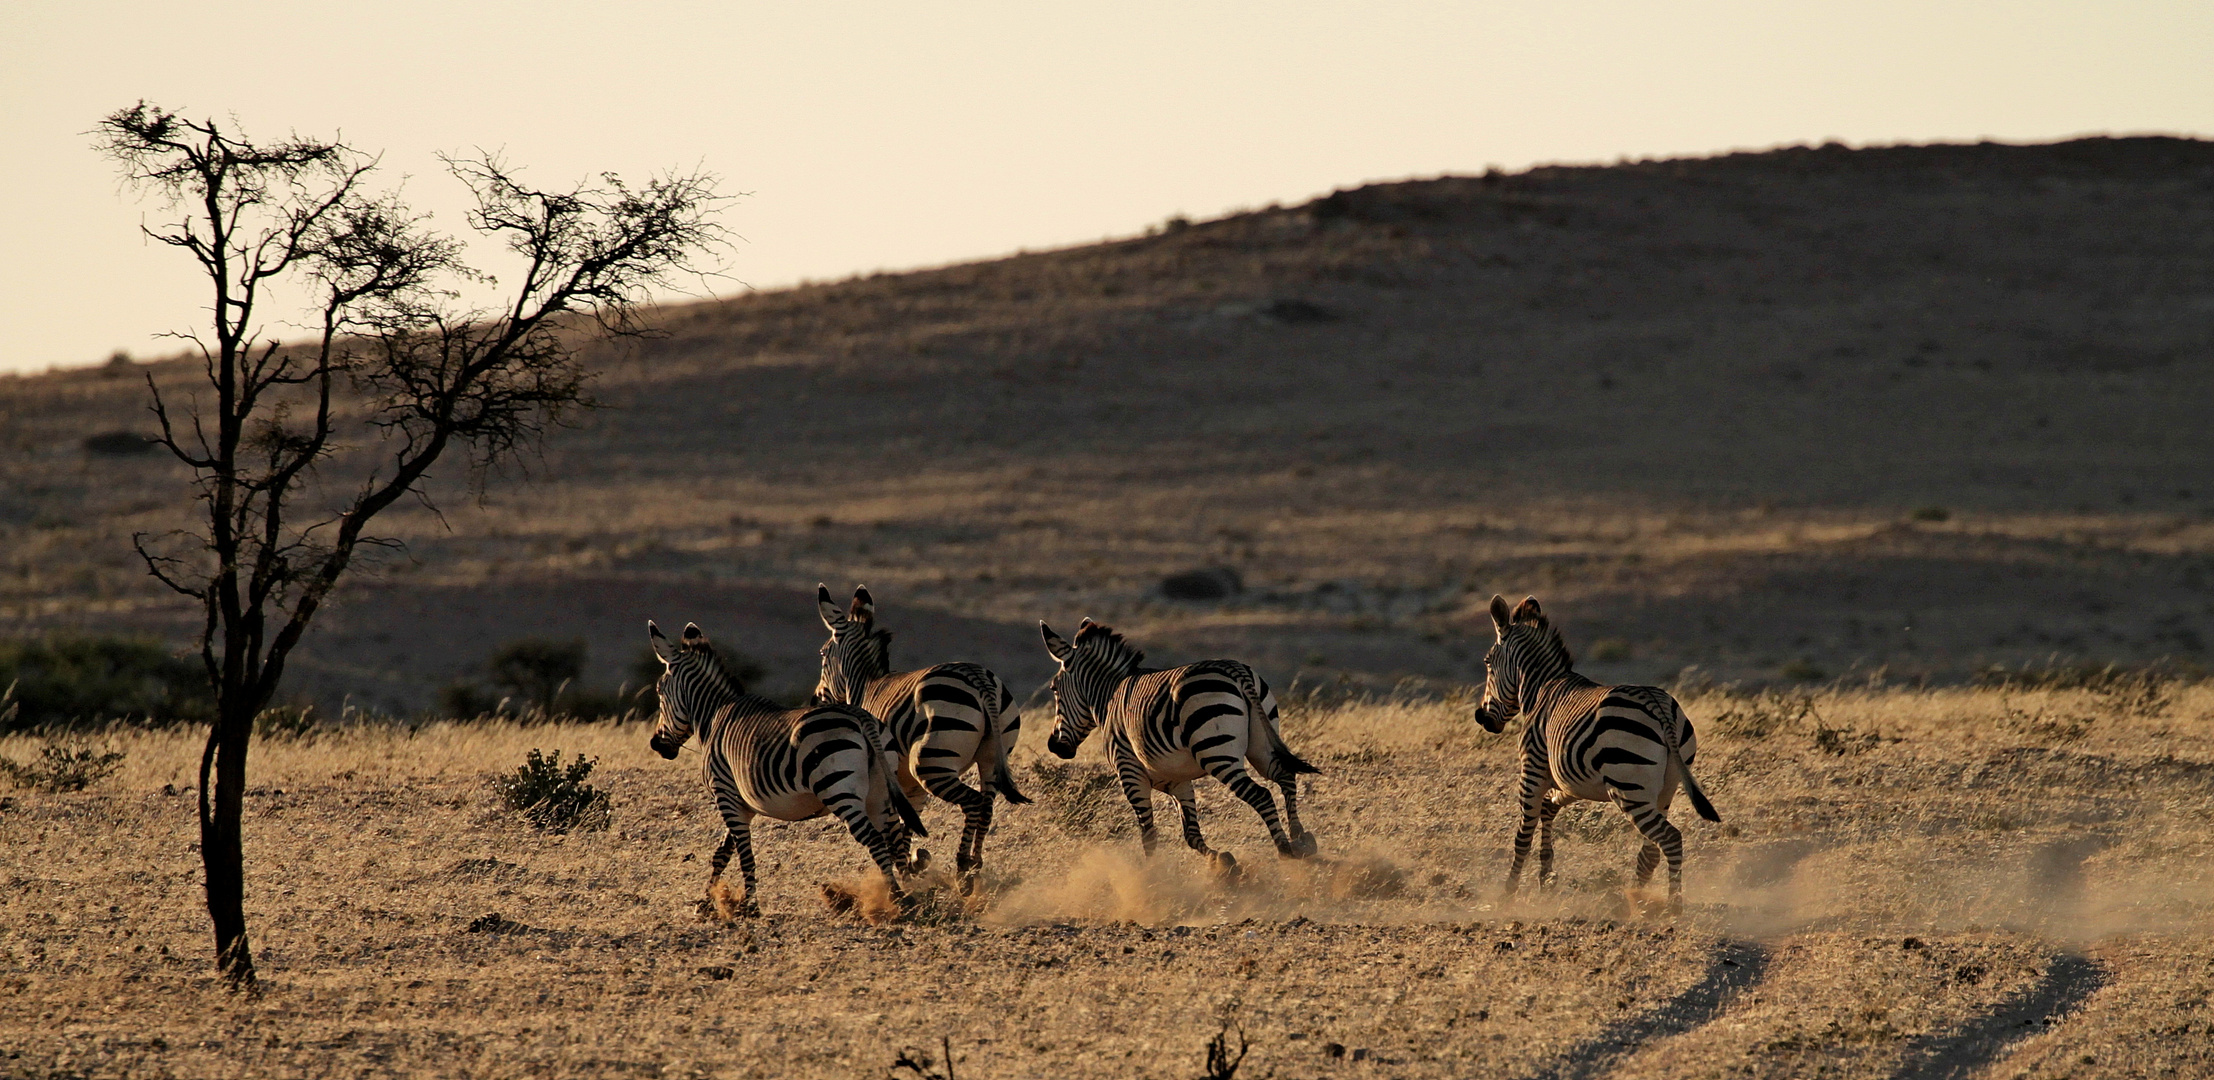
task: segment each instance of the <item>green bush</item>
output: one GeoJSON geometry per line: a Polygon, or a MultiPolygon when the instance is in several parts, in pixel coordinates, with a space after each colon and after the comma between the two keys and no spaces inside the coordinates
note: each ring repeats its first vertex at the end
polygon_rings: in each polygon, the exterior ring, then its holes
{"type": "Polygon", "coordinates": [[[212,695],[203,666],[195,659],[175,657],[162,643],[149,639],[113,636],[55,635],[51,637],[0,641],[0,684],[13,683],[17,709],[12,718],[0,719],[1,730],[17,731],[95,725],[116,721],[155,724],[208,721],[213,715],[212,695]]]}
{"type": "Polygon", "coordinates": [[[97,752],[88,747],[50,743],[41,749],[40,758],[26,765],[0,757],[0,773],[20,787],[57,793],[79,791],[106,778],[118,769],[125,756],[119,752],[97,752]]]}
{"type": "Polygon", "coordinates": [[[548,755],[532,748],[524,764],[511,774],[495,779],[493,786],[507,806],[542,831],[556,832],[605,830],[612,821],[609,796],[584,783],[597,762],[579,755],[564,767],[559,749],[548,755]]]}

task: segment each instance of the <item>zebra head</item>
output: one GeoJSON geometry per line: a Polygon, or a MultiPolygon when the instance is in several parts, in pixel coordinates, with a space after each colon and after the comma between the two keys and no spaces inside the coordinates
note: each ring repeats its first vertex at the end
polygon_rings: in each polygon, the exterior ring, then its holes
{"type": "Polygon", "coordinates": [[[1533,595],[1510,610],[1503,596],[1495,595],[1489,603],[1497,640],[1485,656],[1486,674],[1484,692],[1475,710],[1475,720],[1489,732],[1498,733],[1521,711],[1530,693],[1539,686],[1568,672],[1573,661],[1557,629],[1553,628],[1533,595]]]}
{"type": "Polygon", "coordinates": [[[1087,618],[1081,622],[1073,644],[1061,638],[1042,621],[1039,625],[1046,649],[1060,667],[1051,682],[1055,721],[1046,746],[1061,759],[1070,759],[1087,736],[1099,724],[1107,700],[1115,687],[1132,673],[1143,658],[1143,653],[1130,646],[1120,634],[1087,618]]]}
{"type": "Polygon", "coordinates": [[[814,703],[860,704],[867,685],[890,672],[889,645],[893,633],[875,628],[873,600],[864,585],[856,587],[849,611],[840,611],[826,586],[818,585],[818,611],[830,637],[820,649],[821,673],[813,697],[814,703]]]}
{"type": "Polygon", "coordinates": [[[681,634],[681,642],[672,643],[649,619],[649,643],[665,668],[656,685],[660,705],[657,725],[648,745],[665,759],[673,759],[704,718],[710,716],[719,701],[737,696],[735,690],[716,662],[710,642],[696,624],[688,623],[681,634]]]}

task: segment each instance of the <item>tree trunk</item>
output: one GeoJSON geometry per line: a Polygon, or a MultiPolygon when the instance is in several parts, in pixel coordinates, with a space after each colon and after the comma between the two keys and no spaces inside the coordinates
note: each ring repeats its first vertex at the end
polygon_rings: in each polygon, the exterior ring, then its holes
{"type": "Polygon", "coordinates": [[[210,733],[206,755],[203,759],[201,841],[207,905],[215,938],[218,972],[233,989],[254,990],[255,974],[243,910],[242,814],[247,760],[254,710],[240,708],[236,702],[220,703],[218,718],[210,733]],[[211,760],[213,776],[208,775],[211,760]]]}

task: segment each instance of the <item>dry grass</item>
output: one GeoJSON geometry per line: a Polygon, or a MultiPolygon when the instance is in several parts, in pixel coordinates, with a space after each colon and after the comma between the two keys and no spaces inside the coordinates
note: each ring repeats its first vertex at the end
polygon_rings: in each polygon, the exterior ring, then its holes
{"type": "MultiPolygon", "coordinates": [[[[496,483],[482,508],[449,488],[445,521],[408,509],[385,521],[413,555],[351,585],[291,669],[296,690],[401,714],[427,708],[437,687],[522,632],[586,636],[600,688],[624,678],[646,615],[698,620],[770,663],[774,690],[813,678],[812,585],[869,582],[912,656],[973,658],[1032,685],[1044,672],[1030,620],[1099,617],[1143,638],[1156,656],[1236,655],[1271,675],[1473,678],[1491,592],[1539,593],[1606,676],[1651,681],[1695,664],[1723,679],[1809,681],[1886,666],[1895,678],[1957,681],[1986,665],[2070,658],[2207,660],[2214,637],[2214,510],[2202,285],[2214,272],[2214,154],[2205,142],[2089,140],[2057,146],[1803,151],[1377,186],[1324,206],[1255,212],[1157,237],[685,306],[666,312],[667,338],[606,360],[605,411],[551,441],[529,484],[496,483]],[[1162,575],[1214,564],[1237,568],[1249,588],[1221,605],[1164,600],[1162,575]],[[1259,313],[1278,298],[1317,303],[1341,319],[1290,324],[1259,313]]],[[[173,527],[192,504],[173,462],[87,454],[84,435],[146,423],[137,373],[100,370],[0,382],[0,618],[16,627],[178,632],[189,613],[147,581],[127,537],[173,527]]],[[[191,365],[165,364],[152,374],[178,389],[191,365]]]]}
{"type": "MultiPolygon", "coordinates": [[[[1271,860],[1258,821],[1217,789],[1202,790],[1211,840],[1242,855],[1245,874],[1224,880],[1174,846],[1148,863],[1127,831],[1069,829],[1044,784],[1038,806],[1003,808],[980,896],[961,902],[932,874],[918,918],[898,923],[827,910],[822,885],[861,889],[864,853],[822,821],[759,829],[765,918],[701,922],[704,859],[718,834],[693,757],[666,764],[648,754],[640,725],[363,727],[257,746],[247,824],[251,915],[268,987],[260,1000],[226,998],[209,977],[187,792],[197,741],[183,733],[114,732],[102,744],[127,754],[121,774],[81,794],[12,793],[0,824],[0,1025],[11,1075],[880,1075],[902,1047],[952,1042],[962,1076],[1197,1076],[1206,1042],[1232,1016],[1254,1044],[1241,1075],[1318,1076],[1364,1061],[1399,1077],[1523,1076],[1579,1060],[1588,1074],[1881,1077],[2037,990],[2062,955],[2088,955],[2105,981],[2051,1032],[2017,1044],[1990,1075],[2148,1076],[2205,1069],[2214,932],[2214,686],[2174,684],[2153,708],[2087,690],[1825,690],[1801,704],[1712,692],[1686,697],[1702,728],[1697,768],[1726,823],[1687,822],[1689,912],[1676,923],[1641,913],[1623,894],[1634,844],[1612,811],[1577,807],[1562,814],[1559,891],[1508,902],[1497,893],[1511,828],[1512,738],[1474,730],[1462,705],[1404,700],[1291,708],[1286,737],[1323,767],[1305,803],[1325,856],[1308,864],[1271,860]],[[535,746],[601,757],[592,779],[615,797],[610,831],[539,834],[500,807],[488,784],[535,746]],[[1725,972],[1723,955],[1765,955],[1752,987],[1674,1029],[1648,1021],[1725,972]],[[2089,718],[2061,743],[2020,714],[2089,718]],[[1877,736],[1825,750],[1820,730],[1877,736]]],[[[959,820],[935,805],[925,815],[947,843],[959,820]]],[[[15,737],[0,755],[25,758],[36,744],[15,737]]],[[[1071,769],[1101,767],[1093,747],[1071,769]]]]}

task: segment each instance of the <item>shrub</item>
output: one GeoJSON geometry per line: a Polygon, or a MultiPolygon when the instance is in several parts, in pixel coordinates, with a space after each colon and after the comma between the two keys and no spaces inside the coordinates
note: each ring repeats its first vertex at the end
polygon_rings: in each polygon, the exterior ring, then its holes
{"type": "Polygon", "coordinates": [[[200,722],[212,718],[213,704],[205,672],[199,661],[172,656],[167,648],[155,640],[129,637],[57,635],[47,638],[0,641],[0,681],[13,683],[17,709],[12,718],[0,718],[0,730],[26,730],[97,724],[119,720],[142,723],[200,722]]]}
{"type": "Polygon", "coordinates": [[[579,755],[564,767],[559,749],[549,755],[532,748],[524,764],[511,774],[495,779],[494,788],[508,807],[518,812],[536,828],[550,832],[605,830],[611,822],[610,798],[584,782],[597,762],[579,755]]]}
{"type": "Polygon", "coordinates": [[[2048,663],[2042,666],[2025,665],[2012,670],[2002,665],[1979,671],[1974,682],[1981,688],[2020,691],[2085,691],[2099,698],[2108,707],[2127,715],[2156,716],[2173,700],[2178,686],[2204,676],[2204,672],[2163,662],[2141,666],[2048,663]]]}
{"type": "Polygon", "coordinates": [[[561,691],[581,677],[588,655],[586,643],[580,638],[561,640],[530,637],[515,640],[497,650],[486,663],[493,685],[510,691],[515,698],[544,712],[551,712],[561,691]]]}
{"type": "Polygon", "coordinates": [[[156,440],[130,431],[108,431],[87,436],[82,441],[82,447],[87,453],[109,456],[134,456],[152,453],[159,444],[156,440]]]}
{"type": "Polygon", "coordinates": [[[438,707],[441,714],[449,718],[466,720],[504,713],[508,700],[465,679],[455,679],[440,689],[438,707]]]}
{"type": "Polygon", "coordinates": [[[122,752],[97,752],[86,746],[48,743],[34,762],[26,764],[0,758],[0,772],[19,787],[58,793],[80,791],[112,775],[119,767],[125,756],[122,752]]]}
{"type": "Polygon", "coordinates": [[[258,738],[296,739],[312,734],[320,725],[314,714],[313,704],[271,706],[258,714],[254,723],[254,733],[258,738]]]}
{"type": "Polygon", "coordinates": [[[1624,662],[1633,658],[1633,649],[1629,642],[1612,638],[1595,641],[1592,645],[1589,655],[1594,662],[1624,662]]]}
{"type": "Polygon", "coordinates": [[[1815,711],[1815,701],[1810,695],[1766,691],[1747,697],[1732,697],[1725,708],[1711,719],[1714,728],[1728,735],[1754,741],[1765,739],[1783,729],[1798,727],[1811,718],[1819,727],[1822,721],[1815,711]]]}

